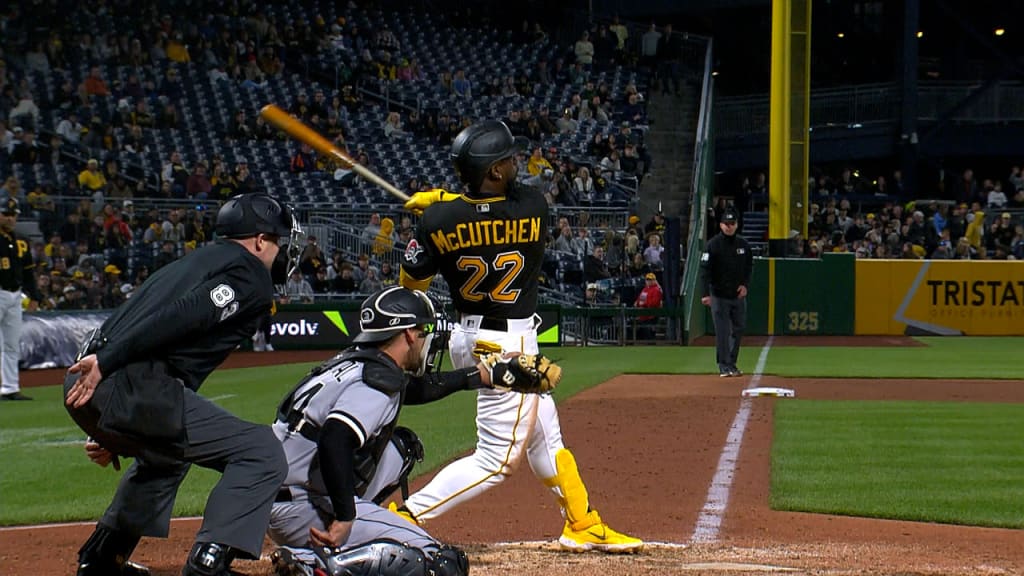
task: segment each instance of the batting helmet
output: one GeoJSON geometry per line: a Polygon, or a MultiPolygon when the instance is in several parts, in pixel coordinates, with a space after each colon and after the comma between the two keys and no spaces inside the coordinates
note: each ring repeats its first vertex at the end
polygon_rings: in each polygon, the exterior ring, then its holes
{"type": "Polygon", "coordinates": [[[404,330],[418,326],[429,326],[431,331],[435,326],[437,321],[435,309],[429,297],[422,291],[409,289],[399,286],[390,286],[371,295],[363,301],[360,311],[360,334],[354,339],[354,343],[374,343],[387,341],[404,330]]]}
{"type": "Polygon", "coordinates": [[[2,209],[1,213],[5,215],[16,215],[20,214],[19,204],[17,199],[13,198],[9,198],[0,205],[2,209]]]}
{"type": "Polygon", "coordinates": [[[217,215],[215,230],[218,235],[225,238],[247,238],[261,233],[274,235],[287,238],[291,235],[294,223],[290,208],[267,194],[239,194],[228,200],[220,209],[217,215]]]}
{"type": "Polygon", "coordinates": [[[529,141],[522,137],[514,137],[506,124],[496,120],[486,120],[474,124],[462,130],[453,141],[450,156],[459,179],[474,189],[480,185],[490,167],[495,163],[526,150],[529,146],[529,141]]]}

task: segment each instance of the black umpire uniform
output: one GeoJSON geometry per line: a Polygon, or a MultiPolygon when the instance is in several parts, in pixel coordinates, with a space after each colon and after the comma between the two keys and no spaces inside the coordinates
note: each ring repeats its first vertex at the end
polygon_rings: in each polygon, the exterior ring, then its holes
{"type": "MultiPolygon", "coordinates": [[[[226,576],[233,557],[259,558],[273,500],[288,470],[284,454],[270,427],[243,421],[197,393],[204,380],[242,342],[251,337],[263,315],[271,309],[274,282],[267,262],[241,243],[222,239],[158,270],[84,343],[78,366],[86,364],[92,354],[103,374],[89,401],[77,409],[73,387],[82,376],[69,372],[64,384],[67,409],[78,425],[111,454],[135,457],[135,462],[123,477],[112,503],[80,552],[78,576],[148,574],[147,569],[126,561],[142,536],[166,537],[177,490],[192,463],[223,473],[208,499],[203,522],[183,575],[226,576]]],[[[268,195],[252,194],[233,197],[219,210],[216,231],[221,238],[256,238],[267,257],[277,249],[275,268],[288,266],[280,260],[285,248],[276,248],[278,238],[289,238],[293,246],[300,232],[288,208],[268,195]]]]}
{"type": "Polygon", "coordinates": [[[702,302],[710,305],[716,334],[716,358],[720,375],[726,377],[743,375],[736,365],[746,320],[746,293],[752,273],[753,259],[748,242],[737,233],[737,213],[731,208],[724,212],[719,223],[720,232],[707,243],[706,250],[701,259],[703,294],[702,302]]]}

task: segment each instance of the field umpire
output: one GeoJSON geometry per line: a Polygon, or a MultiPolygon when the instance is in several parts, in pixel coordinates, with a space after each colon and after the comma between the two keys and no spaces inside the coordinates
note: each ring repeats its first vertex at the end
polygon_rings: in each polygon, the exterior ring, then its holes
{"type": "Polygon", "coordinates": [[[271,308],[274,280],[284,281],[289,263],[278,241],[289,239],[288,256],[295,256],[294,246],[301,247],[301,231],[286,206],[267,194],[233,196],[217,213],[216,231],[220,239],[157,271],[87,340],[64,382],[65,404],[74,421],[92,438],[85,446],[90,459],[103,467],[112,462],[119,469],[118,456],[135,457],[134,465],[123,475],[114,499],[79,553],[78,576],[145,575],[149,570],[127,560],[142,536],[167,537],[175,495],[191,464],[219,471],[222,475],[208,499],[203,523],[182,573],[186,576],[227,576],[232,558],[259,558],[271,506],[287,470],[286,457],[269,426],[246,423],[197,393],[204,380],[238,345],[253,334],[261,317],[271,308]]]}
{"type": "Polygon", "coordinates": [[[743,237],[737,234],[737,214],[731,207],[723,213],[719,225],[721,232],[710,240],[701,259],[701,267],[703,279],[703,296],[701,302],[705,305],[710,305],[716,334],[716,357],[720,377],[742,376],[742,372],[737,367],[738,354],[746,319],[746,300],[753,262],[749,244],[743,237]]]}

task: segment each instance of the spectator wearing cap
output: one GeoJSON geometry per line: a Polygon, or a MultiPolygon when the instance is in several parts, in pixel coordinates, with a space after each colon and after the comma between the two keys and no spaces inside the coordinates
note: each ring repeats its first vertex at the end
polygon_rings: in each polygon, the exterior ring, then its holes
{"type": "Polygon", "coordinates": [[[31,164],[44,163],[49,160],[49,156],[46,150],[42,148],[36,140],[35,133],[32,129],[19,127],[14,128],[15,142],[10,151],[9,161],[13,164],[31,164]]]}
{"type": "Polygon", "coordinates": [[[716,335],[716,358],[720,377],[742,376],[737,364],[740,345],[746,321],[746,297],[752,273],[753,261],[749,243],[737,233],[738,222],[735,210],[729,209],[723,213],[719,223],[720,233],[707,242],[706,250],[701,257],[701,266],[703,291],[702,304],[710,306],[716,335]]]}
{"type": "MultiPolygon", "coordinates": [[[[645,283],[644,287],[636,298],[633,305],[638,308],[662,308],[663,293],[656,276],[653,272],[647,272],[644,277],[645,283]]],[[[639,316],[637,319],[639,325],[637,329],[637,338],[644,340],[653,339],[654,334],[653,325],[658,319],[654,316],[639,316]]]]}

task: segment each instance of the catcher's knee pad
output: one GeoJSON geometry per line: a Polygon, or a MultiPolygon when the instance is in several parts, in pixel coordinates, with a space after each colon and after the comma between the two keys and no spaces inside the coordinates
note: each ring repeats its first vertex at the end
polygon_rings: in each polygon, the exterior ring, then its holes
{"type": "Polygon", "coordinates": [[[468,558],[464,551],[454,546],[448,545],[442,545],[430,560],[430,573],[434,576],[468,576],[469,572],[469,563],[468,558]]]}
{"type": "Polygon", "coordinates": [[[421,550],[407,546],[392,540],[376,540],[355,548],[342,551],[328,547],[313,547],[321,568],[330,576],[430,576],[427,558],[421,550]]]}
{"type": "Polygon", "coordinates": [[[403,462],[400,473],[396,481],[389,484],[372,497],[372,501],[380,506],[396,489],[401,488],[403,499],[407,499],[409,495],[408,490],[408,478],[415,464],[423,461],[425,453],[423,444],[413,430],[398,425],[392,433],[391,442],[402,456],[403,462]]]}
{"type": "Polygon", "coordinates": [[[140,536],[126,532],[117,530],[98,524],[94,532],[79,550],[79,565],[75,576],[104,576],[108,575],[125,576],[149,576],[149,570],[144,566],[127,561],[140,540],[140,536]]]}

